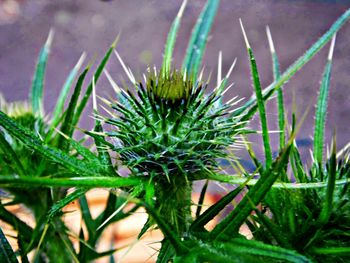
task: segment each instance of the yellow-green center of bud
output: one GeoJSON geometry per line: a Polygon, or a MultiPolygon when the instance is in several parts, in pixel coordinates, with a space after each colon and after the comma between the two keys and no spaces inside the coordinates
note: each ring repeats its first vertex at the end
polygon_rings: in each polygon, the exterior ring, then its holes
{"type": "Polygon", "coordinates": [[[147,91],[154,94],[155,98],[160,99],[164,99],[169,101],[174,102],[182,100],[187,100],[192,92],[193,86],[192,82],[185,77],[182,73],[177,71],[173,71],[172,73],[168,75],[158,74],[158,76],[155,72],[151,72],[148,77],[147,86],[147,91]]]}

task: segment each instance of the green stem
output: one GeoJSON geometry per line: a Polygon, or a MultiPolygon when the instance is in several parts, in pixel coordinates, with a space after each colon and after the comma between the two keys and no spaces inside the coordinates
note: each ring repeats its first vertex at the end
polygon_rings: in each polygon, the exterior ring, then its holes
{"type": "MultiPolygon", "coordinates": [[[[237,185],[241,185],[245,183],[248,185],[252,186],[256,184],[258,180],[259,179],[250,179],[247,183],[247,178],[245,177],[240,176],[236,175],[231,175],[231,176],[220,174],[211,174],[208,179],[220,182],[233,184],[237,185]]],[[[279,182],[275,182],[272,186],[272,188],[289,189],[305,189],[326,188],[327,186],[327,182],[304,183],[291,183],[279,182]]],[[[350,178],[347,179],[337,180],[336,179],[335,185],[344,185],[348,183],[350,183],[350,178]]]]}
{"type": "Polygon", "coordinates": [[[313,248],[312,251],[313,253],[320,254],[324,254],[328,255],[333,254],[331,255],[344,254],[349,254],[350,252],[350,247],[325,247],[323,248],[313,248]]]}
{"type": "Polygon", "coordinates": [[[163,220],[173,226],[173,228],[179,236],[183,236],[188,230],[190,224],[192,220],[191,215],[191,193],[192,189],[191,184],[186,181],[182,176],[174,176],[175,180],[170,183],[164,183],[158,184],[156,188],[157,204],[159,208],[159,213],[163,220]]]}
{"type": "Polygon", "coordinates": [[[138,185],[144,181],[140,178],[132,177],[125,178],[121,177],[82,177],[60,178],[61,179],[46,177],[45,178],[39,177],[22,177],[4,176],[0,176],[0,187],[82,187],[93,188],[97,187],[104,188],[111,188],[118,187],[133,186],[138,185]]]}

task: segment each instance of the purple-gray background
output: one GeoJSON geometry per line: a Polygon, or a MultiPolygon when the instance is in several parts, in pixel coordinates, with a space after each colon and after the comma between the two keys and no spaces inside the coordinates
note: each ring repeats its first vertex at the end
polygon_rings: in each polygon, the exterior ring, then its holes
{"type": "MultiPolygon", "coordinates": [[[[45,41],[50,28],[54,28],[55,34],[47,69],[45,92],[45,112],[51,112],[60,89],[69,71],[74,65],[82,52],[86,51],[90,60],[96,53],[97,61],[101,58],[117,34],[121,31],[121,37],[117,49],[124,60],[136,73],[144,72],[148,64],[160,66],[165,39],[171,23],[181,5],[181,1],[159,0],[146,1],[136,0],[115,0],[107,2],[95,0],[7,0],[0,2],[0,90],[9,101],[26,99],[30,86],[36,58],[40,48],[45,41]]],[[[283,71],[327,30],[330,26],[350,5],[350,1],[340,1],[234,0],[222,0],[210,37],[204,59],[207,73],[213,72],[216,79],[217,58],[219,50],[223,51],[223,69],[225,73],[236,56],[238,61],[230,80],[236,83],[234,88],[227,95],[227,99],[235,95],[248,98],[253,90],[250,77],[248,60],[238,20],[242,18],[259,67],[262,83],[265,88],[272,80],[271,62],[265,30],[266,24],[270,27],[283,71]]],[[[327,144],[334,128],[336,128],[338,147],[344,146],[349,140],[350,88],[350,22],[338,34],[335,50],[327,126],[327,144]]],[[[289,116],[293,109],[293,96],[299,118],[311,106],[306,120],[299,133],[299,139],[308,139],[312,135],[314,108],[319,88],[319,84],[328,52],[328,45],[284,87],[289,116]]],[[[190,0],[185,11],[175,49],[174,62],[180,67],[191,30],[199,13],[205,2],[204,0],[190,0]]],[[[126,78],[114,55],[107,68],[116,80],[126,78]]],[[[275,130],[277,117],[274,100],[267,104],[271,128],[275,130]]],[[[113,92],[103,76],[98,86],[98,94],[104,96],[113,92]]],[[[88,109],[82,127],[88,127],[90,122],[88,109]]],[[[256,117],[252,125],[259,124],[256,117]]]]}

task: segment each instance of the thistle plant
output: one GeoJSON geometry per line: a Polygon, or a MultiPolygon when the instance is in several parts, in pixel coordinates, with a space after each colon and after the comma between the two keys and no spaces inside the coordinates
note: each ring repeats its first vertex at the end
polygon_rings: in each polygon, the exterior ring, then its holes
{"type": "MultiPolygon", "coordinates": [[[[48,259],[53,260],[54,254],[61,250],[66,252],[61,260],[69,260],[68,250],[64,242],[68,240],[68,236],[65,233],[65,227],[63,222],[60,217],[53,217],[50,225],[45,219],[49,210],[55,201],[65,194],[65,188],[59,188],[52,190],[39,187],[34,190],[30,188],[24,189],[9,186],[5,188],[10,196],[11,201],[1,204],[0,218],[17,229],[19,233],[18,238],[21,250],[25,253],[26,250],[30,251],[34,247],[38,247],[37,258],[47,257],[48,259]],[[18,204],[22,204],[32,212],[36,225],[33,229],[6,209],[8,205],[18,204]],[[44,228],[51,229],[45,237],[46,244],[40,245],[40,233],[44,228]],[[59,239],[54,233],[61,232],[59,239]]],[[[1,101],[0,109],[20,125],[34,132],[43,139],[50,141],[50,136],[52,129],[47,119],[44,115],[44,111],[41,99],[43,90],[42,89],[46,61],[51,43],[53,34],[54,33],[50,32],[48,39],[41,51],[40,56],[42,60],[38,62],[31,92],[31,101],[7,103],[2,96],[1,101]]],[[[0,159],[3,161],[0,170],[3,176],[14,174],[20,176],[45,177],[54,173],[65,172],[43,158],[40,154],[29,149],[17,138],[3,129],[0,131],[1,149],[0,159]]]]}
{"type": "Polygon", "coordinates": [[[228,158],[227,148],[234,145],[235,139],[243,130],[237,128],[239,124],[233,119],[229,117],[230,104],[222,103],[223,88],[219,86],[209,94],[204,93],[208,85],[200,80],[195,80],[177,71],[165,72],[164,67],[158,72],[151,71],[143,82],[133,83],[136,88],[137,97],[129,90],[125,91],[116,87],[118,100],[109,104],[116,112],[109,118],[104,118],[105,122],[112,125],[112,132],[106,132],[105,136],[114,139],[112,145],[107,141],[102,142],[107,146],[118,153],[123,164],[131,170],[132,174],[146,178],[150,184],[155,186],[155,206],[166,221],[170,223],[178,233],[185,233],[188,229],[191,216],[190,206],[191,202],[192,183],[194,180],[207,179],[209,174],[218,170],[218,158],[228,158]]]}
{"type": "MultiPolygon", "coordinates": [[[[84,100],[78,105],[78,94],[90,65],[84,71],[78,79],[68,107],[64,110],[64,103],[82,64],[85,58],[84,53],[66,79],[52,115],[46,115],[43,106],[44,78],[46,65],[53,36],[52,30],[39,55],[29,101],[7,103],[1,95],[0,100],[0,108],[2,116],[7,118],[7,125],[16,125],[9,129],[0,129],[0,157],[1,163],[0,170],[1,178],[10,177],[24,179],[31,179],[38,182],[55,177],[62,178],[74,174],[85,165],[91,165],[90,172],[94,173],[108,169],[108,165],[87,149],[72,139],[74,131],[74,121],[79,121],[82,107],[84,100]],[[33,148],[27,147],[29,142],[33,148]],[[38,150],[38,146],[43,150],[38,150]]],[[[7,184],[2,186],[7,193],[1,201],[0,210],[0,216],[1,220],[12,226],[18,233],[18,245],[22,262],[28,262],[27,254],[31,251],[36,250],[32,261],[41,262],[46,260],[57,262],[84,261],[96,259],[102,255],[87,247],[95,247],[98,239],[109,224],[129,215],[129,212],[122,212],[117,215],[111,216],[124,202],[123,196],[117,199],[114,192],[111,192],[106,205],[106,210],[93,220],[84,194],[88,191],[84,188],[78,189],[66,198],[69,188],[64,185],[52,189],[45,187],[40,183],[36,186],[27,187],[29,183],[24,183],[24,188],[7,184]],[[73,244],[70,238],[73,234],[64,222],[62,208],[80,196],[80,204],[89,233],[89,239],[79,244],[80,249],[79,253],[73,252],[73,244]],[[28,225],[19,217],[6,208],[16,204],[20,204],[30,211],[34,218],[34,228],[28,225]],[[109,217],[112,219],[97,231],[96,228],[109,217]],[[58,259],[57,254],[62,254],[58,259]]],[[[102,68],[111,52],[107,53],[99,66],[102,68]]],[[[1,262],[8,260],[6,255],[1,254],[1,262]]],[[[98,70],[94,77],[98,78],[98,70]]],[[[84,236],[83,231],[79,235],[84,236]]]]}
{"type": "MultiPolygon", "coordinates": [[[[290,171],[286,167],[280,171],[278,181],[285,183],[295,182],[302,187],[280,188],[271,189],[263,202],[266,210],[262,212],[257,210],[252,223],[248,221],[254,236],[259,240],[272,244],[277,244],[282,247],[293,249],[309,257],[317,262],[347,262],[350,257],[348,228],[350,223],[349,218],[349,181],[350,175],[349,164],[349,153],[347,147],[337,153],[335,134],[333,139],[331,151],[327,153],[326,159],[324,162],[324,132],[325,128],[328,96],[330,85],[332,58],[335,42],[334,35],[330,48],[325,69],[323,75],[317,104],[315,117],[314,140],[313,163],[308,171],[301,158],[297,144],[293,142],[289,155],[290,171]],[[260,228],[256,224],[261,224],[260,228]]],[[[275,73],[275,78],[278,78],[279,66],[275,49],[271,48],[275,73]]],[[[295,129],[295,115],[293,115],[292,134],[295,129]]],[[[272,39],[269,35],[270,46],[273,47],[272,39]]],[[[286,136],[283,128],[281,136],[286,136]]],[[[284,115],[279,116],[284,119],[284,115]]]]}
{"type": "MultiPolygon", "coordinates": [[[[261,86],[257,62],[242,23],[243,38],[246,44],[255,94],[236,109],[239,99],[233,98],[224,103],[223,96],[230,87],[228,83],[235,61],[223,79],[221,65],[222,56],[219,52],[218,81],[214,87],[204,78],[200,68],[209,32],[219,4],[219,0],[208,0],[193,30],[181,69],[177,69],[171,62],[177,34],[187,1],[185,0],[169,31],[165,47],[163,63],[159,69],[150,69],[139,81],[124,63],[119,54],[115,53],[131,83],[120,88],[106,70],[105,73],[115,91],[115,99],[103,100],[108,107],[103,106],[105,113],[100,112],[96,93],[98,82],[116,45],[116,41],[110,46],[83,93],[84,81],[92,64],[87,65],[78,77],[81,60],[72,71],[63,87],[53,114],[45,114],[43,105],[44,75],[51,36],[40,53],[30,98],[30,106],[14,106],[1,100],[0,125],[0,186],[10,195],[10,201],[1,200],[0,218],[16,230],[19,250],[13,251],[3,232],[0,230],[0,262],[17,262],[16,256],[21,257],[22,262],[28,262],[28,253],[35,250],[33,262],[88,262],[114,253],[117,245],[110,250],[101,252],[96,249],[102,233],[108,225],[125,218],[141,207],[145,208],[149,219],[138,235],[139,239],[154,227],[159,228],[164,235],[156,262],[310,262],[323,260],[345,262],[349,259],[349,156],[346,149],[337,153],[334,139],[331,153],[324,159],[324,134],[332,56],[329,55],[321,87],[315,122],[313,165],[308,169],[304,168],[295,140],[298,128],[293,114],[291,129],[287,128],[288,119],[284,110],[282,86],[325,45],[329,42],[350,17],[350,10],[346,11],[330,28],[327,32],[284,72],[280,72],[276,53],[270,32],[268,36],[273,60],[274,80],[265,90],[261,86]],[[278,91],[279,154],[275,159],[272,155],[265,103],[278,91]],[[255,133],[247,128],[250,119],[258,111],[261,123],[265,160],[258,160],[244,134],[255,133]],[[80,141],[74,139],[75,128],[90,97],[93,101],[94,128],[84,133],[93,139],[93,147],[88,147],[85,137],[80,141]],[[92,188],[111,188],[104,212],[93,218],[85,194],[92,188]],[[209,181],[227,183],[235,187],[218,201],[202,212],[203,203],[209,181]],[[77,198],[82,216],[79,233],[73,233],[64,222],[62,209],[77,198]],[[242,141],[246,144],[256,168],[252,174],[246,171],[229,151],[242,141]],[[25,205],[35,216],[35,227],[28,226],[6,207],[13,203],[25,205]],[[195,215],[191,213],[192,183],[200,180],[206,181],[201,192],[195,215]],[[221,160],[233,161],[237,175],[228,175],[222,172],[221,160]],[[248,225],[252,235],[251,240],[239,233],[242,225],[248,225]],[[206,230],[206,225],[219,215],[221,220],[210,230],[206,230]],[[129,170],[129,175],[121,176],[118,172],[121,165],[129,170]],[[64,103],[72,86],[74,90],[65,108],[64,103]],[[233,203],[234,207],[222,215],[222,211],[233,203]],[[73,245],[73,239],[79,245],[77,250],[73,245]]],[[[334,39],[330,49],[332,54],[334,39]]]]}

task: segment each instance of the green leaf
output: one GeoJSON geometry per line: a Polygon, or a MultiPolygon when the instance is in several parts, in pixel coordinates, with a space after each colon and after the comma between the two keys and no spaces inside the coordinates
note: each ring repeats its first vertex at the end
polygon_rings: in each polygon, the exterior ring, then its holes
{"type": "MultiPolygon", "coordinates": [[[[79,233],[79,253],[78,257],[81,263],[82,262],[86,262],[87,249],[90,249],[90,248],[86,241],[85,240],[84,232],[82,227],[81,226],[79,233]]],[[[92,248],[91,248],[92,251],[94,249],[92,248]]],[[[81,209],[82,211],[82,208],[81,209]]]]}
{"type": "Polygon", "coordinates": [[[199,215],[200,217],[202,207],[203,205],[205,196],[209,181],[207,179],[206,181],[202,188],[199,199],[197,208],[196,213],[196,218],[198,219],[199,215]]]}
{"type": "Polygon", "coordinates": [[[96,225],[98,226],[100,225],[112,215],[126,200],[127,199],[120,196],[120,197],[111,191],[109,194],[105,209],[104,210],[96,219],[96,225]]]}
{"type": "MultiPolygon", "coordinates": [[[[326,188],[328,183],[324,182],[316,182],[310,183],[312,182],[304,183],[292,183],[280,182],[276,182],[270,187],[278,189],[307,189],[326,188]]],[[[246,182],[246,178],[245,178],[241,176],[233,175],[229,175],[215,174],[213,173],[208,176],[209,181],[210,180],[214,180],[219,182],[232,184],[234,185],[238,185],[243,184],[246,182]]],[[[346,179],[338,180],[336,180],[336,184],[337,186],[344,185],[348,184],[350,182],[350,178],[346,179]]],[[[250,179],[247,183],[247,185],[252,186],[256,185],[259,181],[260,180],[254,179],[250,179]]]]}
{"type": "Polygon", "coordinates": [[[19,231],[18,233],[17,240],[19,253],[21,258],[21,262],[24,263],[29,263],[29,262],[26,251],[25,252],[25,248],[22,234],[19,231]]]}
{"type": "Polygon", "coordinates": [[[78,188],[80,189],[77,189],[73,192],[66,196],[62,199],[57,202],[52,206],[47,215],[47,220],[48,222],[52,220],[65,206],[77,199],[83,195],[87,192],[87,189],[83,188],[78,188]]]}
{"type": "Polygon", "coordinates": [[[211,220],[221,212],[221,210],[225,208],[242,190],[245,186],[245,184],[239,186],[235,189],[223,197],[217,202],[211,206],[191,224],[190,229],[193,231],[199,230],[203,227],[211,220]]]}
{"type": "Polygon", "coordinates": [[[7,263],[18,263],[16,256],[12,249],[3,232],[2,231],[1,227],[0,230],[0,262],[7,263]]]}
{"type": "MultiPolygon", "coordinates": [[[[99,157],[98,157],[100,161],[110,173],[110,174],[114,174],[117,175],[113,167],[112,161],[107,148],[102,144],[100,140],[96,140],[96,137],[94,137],[96,146],[98,153],[99,157]]],[[[95,132],[99,132],[102,133],[103,131],[102,125],[101,125],[100,121],[96,120],[94,130],[95,132]]]]}
{"type": "MultiPolygon", "coordinates": [[[[280,131],[279,134],[280,139],[279,148],[280,152],[285,146],[285,119],[284,102],[282,86],[277,92],[277,97],[278,119],[278,126],[280,131]]],[[[280,77],[280,68],[278,58],[275,49],[271,34],[269,27],[267,27],[267,33],[270,50],[272,61],[273,74],[274,78],[274,82],[276,82],[280,77]]]]}
{"type": "Polygon", "coordinates": [[[60,133],[69,143],[72,149],[76,150],[79,155],[80,155],[87,161],[91,164],[93,164],[97,167],[102,165],[100,161],[96,155],[89,149],[84,147],[82,143],[80,142],[78,142],[73,139],[62,133],[60,133]]]}
{"type": "MultiPolygon", "coordinates": [[[[104,147],[103,143],[100,142],[102,141],[97,139],[98,134],[97,136],[93,137],[95,142],[96,147],[98,152],[98,157],[100,161],[104,166],[107,171],[111,174],[117,175],[113,167],[112,161],[110,156],[108,152],[108,148],[104,147]]],[[[101,133],[103,134],[104,133],[102,125],[100,119],[97,107],[96,95],[95,88],[95,81],[93,77],[93,108],[95,120],[95,124],[94,131],[97,134],[101,133]]]]}
{"type": "Polygon", "coordinates": [[[164,238],[161,243],[161,247],[158,255],[156,263],[167,263],[170,261],[171,261],[175,254],[174,248],[172,246],[169,240],[165,238],[164,238]]]}
{"type": "Polygon", "coordinates": [[[243,25],[240,19],[240,23],[244,37],[248,53],[250,64],[251,69],[251,73],[255,90],[255,94],[257,99],[257,103],[259,111],[262,130],[262,135],[264,147],[266,164],[265,165],[268,170],[272,162],[272,153],[269,140],[267,121],[265,106],[265,103],[263,98],[260,80],[256,62],[255,57],[251,48],[248,41],[243,25]]]}
{"type": "Polygon", "coordinates": [[[186,73],[189,77],[195,80],[197,77],[198,70],[201,63],[209,32],[213,23],[217,10],[220,0],[208,0],[200,15],[194,28],[192,32],[190,40],[186,51],[186,55],[182,67],[182,71],[186,73]]]}
{"type": "Polygon", "coordinates": [[[40,177],[32,177],[28,176],[24,177],[4,176],[0,176],[0,187],[20,187],[27,188],[28,186],[35,187],[75,187],[98,188],[115,188],[131,186],[136,186],[144,183],[144,179],[137,177],[115,177],[95,176],[89,175],[91,176],[85,176],[64,178],[40,177]]]}
{"type": "MultiPolygon", "coordinates": [[[[84,96],[81,101],[76,110],[72,124],[74,126],[76,126],[87,103],[89,99],[92,92],[93,84],[92,80],[86,91],[84,96]]],[[[97,82],[99,78],[113,51],[118,41],[119,37],[119,34],[112,44],[108,51],[106,53],[104,57],[98,67],[94,75],[94,79],[95,83],[97,82]]]]}
{"type": "Polygon", "coordinates": [[[336,157],[336,140],[334,135],[332,144],[333,144],[331,157],[330,158],[330,166],[327,181],[327,188],[325,200],[322,209],[317,223],[320,225],[323,225],[327,223],[330,217],[332,211],[333,205],[333,197],[335,189],[336,181],[337,166],[336,157]]]}
{"type": "Polygon", "coordinates": [[[71,88],[74,80],[77,75],[82,64],[86,57],[85,53],[83,53],[74,67],[69,74],[62,88],[56,103],[56,105],[52,115],[53,116],[51,121],[50,128],[51,129],[55,128],[58,125],[62,115],[64,107],[64,104],[67,98],[69,91],[71,88]]]}
{"type": "Polygon", "coordinates": [[[97,259],[108,256],[111,256],[109,257],[110,261],[108,262],[115,262],[110,260],[113,259],[113,253],[114,253],[119,249],[109,249],[111,250],[102,251],[104,252],[89,251],[89,260],[90,262],[97,259]]]}
{"type": "MultiPolygon", "coordinates": [[[[255,256],[261,256],[265,258],[260,262],[265,262],[266,258],[276,259],[285,261],[298,263],[305,262],[310,262],[312,261],[294,251],[276,246],[268,245],[261,242],[246,239],[242,238],[231,239],[227,244],[224,244],[224,248],[222,251],[224,254],[227,250],[228,253],[232,253],[232,255],[237,254],[235,253],[246,255],[244,254],[255,256]]],[[[220,247],[220,244],[217,245],[220,247]]]]}
{"type": "Polygon", "coordinates": [[[97,230],[100,230],[106,227],[109,223],[113,222],[118,214],[123,214],[122,209],[133,199],[139,196],[144,190],[144,185],[142,184],[138,184],[137,186],[133,187],[132,191],[127,198],[124,199],[120,199],[123,201],[120,203],[118,203],[118,205],[117,209],[114,210],[112,214],[111,214],[102,222],[98,225],[97,230]]]}
{"type": "MultiPolygon", "coordinates": [[[[88,65],[83,72],[79,77],[67,109],[67,112],[61,128],[60,131],[68,137],[72,137],[74,129],[73,119],[74,117],[75,110],[77,106],[78,100],[84,80],[89,70],[90,66],[91,65],[88,65]]],[[[59,137],[57,145],[59,146],[62,151],[67,152],[69,151],[69,141],[65,140],[63,136],[59,137]]]]}
{"type": "MultiPolygon", "coordinates": [[[[281,227],[277,224],[279,223],[274,223],[269,217],[262,213],[257,209],[255,211],[256,214],[259,219],[260,226],[261,225],[265,226],[268,231],[275,239],[280,246],[286,248],[292,248],[291,245],[286,238],[284,233],[285,229],[281,229],[281,227]]],[[[273,194],[272,198],[280,197],[277,195],[273,194]]],[[[269,207],[271,207],[271,203],[268,203],[269,207]]]]}
{"type": "Polygon", "coordinates": [[[34,114],[40,117],[44,117],[43,104],[43,97],[44,81],[46,66],[51,45],[53,36],[53,30],[50,30],[47,40],[45,44],[40,51],[35,71],[34,77],[32,82],[32,86],[30,96],[32,107],[34,114]]]}
{"type": "Polygon", "coordinates": [[[334,34],[330,48],[326,66],[323,75],[323,77],[321,82],[320,91],[316,108],[315,118],[314,137],[314,160],[320,165],[322,164],[323,156],[324,136],[324,132],[326,120],[327,107],[330,82],[332,62],[332,59],[335,42],[335,36],[334,34]]]}
{"type": "Polygon", "coordinates": [[[183,253],[188,250],[188,248],[184,246],[180,239],[170,227],[159,215],[157,211],[151,206],[144,202],[139,202],[140,205],[144,206],[148,214],[153,217],[153,218],[164,235],[167,240],[171,243],[177,253],[179,254],[183,253]]]}
{"type": "Polygon", "coordinates": [[[291,167],[296,180],[299,183],[306,183],[310,180],[309,179],[304,169],[299,150],[297,147],[296,142],[293,142],[292,148],[291,151],[291,167]]]}
{"type": "Polygon", "coordinates": [[[312,252],[317,254],[330,256],[330,255],[334,256],[349,255],[350,255],[350,247],[323,247],[319,248],[312,248],[312,252]]]}
{"type": "Polygon", "coordinates": [[[29,242],[33,232],[32,228],[4,208],[3,204],[0,204],[0,217],[2,221],[7,223],[17,230],[23,235],[23,239],[25,242],[29,242]]]}
{"type": "Polygon", "coordinates": [[[2,132],[0,130],[0,148],[2,151],[7,161],[9,161],[11,166],[14,170],[14,171],[18,173],[19,176],[23,176],[26,174],[21,162],[20,161],[17,155],[14,151],[11,146],[7,141],[4,136],[2,132]]]}
{"type": "Polygon", "coordinates": [[[180,256],[178,254],[174,259],[174,263],[187,262],[189,263],[206,262],[225,263],[230,262],[234,263],[245,262],[255,262],[259,263],[270,262],[293,262],[298,263],[305,262],[310,262],[312,261],[294,251],[279,247],[265,244],[258,241],[248,240],[244,238],[234,238],[227,241],[201,242],[199,243],[191,242],[191,250],[187,253],[180,256]]]}
{"type": "Polygon", "coordinates": [[[155,185],[153,181],[151,180],[149,180],[145,186],[145,196],[144,198],[147,203],[153,206],[154,205],[155,191],[155,185]]]}
{"type": "MultiPolygon", "coordinates": [[[[317,54],[320,49],[331,40],[332,36],[345,24],[350,17],[350,8],[344,14],[337,19],[325,34],[306,51],[305,54],[298,59],[281,75],[279,79],[271,84],[265,89],[263,91],[263,95],[264,101],[268,100],[274,93],[277,90],[308,62],[310,61],[315,54],[317,54]]],[[[254,115],[257,109],[257,105],[256,98],[254,97],[247,101],[244,105],[232,113],[232,117],[242,115],[239,121],[243,121],[248,120],[254,115]]]]}
{"type": "Polygon", "coordinates": [[[170,74],[173,51],[177,36],[178,29],[179,29],[182,16],[188,0],[184,0],[176,17],[171,26],[170,30],[168,34],[167,41],[165,47],[163,63],[162,67],[162,71],[163,77],[167,76],[170,74]]]}
{"type": "Polygon", "coordinates": [[[46,158],[54,162],[62,165],[71,171],[75,173],[87,176],[95,176],[101,173],[101,168],[70,156],[62,151],[45,144],[45,143],[32,132],[22,126],[18,124],[4,113],[0,110],[0,126],[4,127],[7,131],[7,132],[21,141],[29,148],[34,150],[39,153],[46,158]]]}
{"type": "Polygon", "coordinates": [[[94,235],[94,231],[95,231],[97,227],[95,221],[92,217],[89,206],[87,200],[86,196],[85,195],[81,197],[80,196],[79,203],[81,210],[83,219],[89,234],[89,238],[92,238],[94,235]]]}
{"type": "Polygon", "coordinates": [[[109,263],[115,263],[115,260],[113,254],[111,254],[109,258],[109,263]]]}
{"type": "Polygon", "coordinates": [[[279,156],[269,169],[264,172],[256,183],[248,192],[232,212],[215,227],[211,233],[214,239],[216,239],[222,235],[227,234],[231,235],[237,234],[240,227],[247,219],[258,203],[261,202],[279,176],[281,171],[285,166],[288,161],[292,140],[294,137],[293,135],[285,149],[281,152],[279,156]]]}

